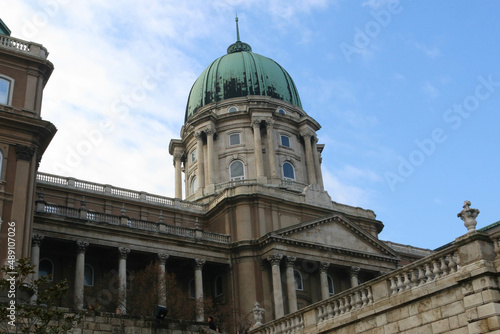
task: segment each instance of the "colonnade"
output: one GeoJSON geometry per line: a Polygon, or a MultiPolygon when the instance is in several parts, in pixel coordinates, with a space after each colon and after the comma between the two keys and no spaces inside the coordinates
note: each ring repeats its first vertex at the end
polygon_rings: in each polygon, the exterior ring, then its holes
{"type": "MultiPolygon", "coordinates": [[[[284,305],[283,301],[281,273],[280,265],[284,257],[286,264],[285,278],[289,314],[298,310],[294,271],[294,266],[297,258],[293,256],[285,256],[282,254],[276,253],[268,256],[267,259],[271,264],[272,280],[273,299],[275,318],[277,319],[284,316],[284,305]]],[[[329,298],[330,294],[328,282],[328,270],[331,264],[327,262],[320,262],[319,265],[320,281],[321,299],[323,300],[329,298]]],[[[361,267],[350,267],[350,275],[351,287],[355,287],[359,285],[358,276],[361,267]]]]}
{"type": "MultiPolygon", "coordinates": [[[[201,129],[195,132],[197,159],[197,169],[198,187],[203,189],[209,185],[214,185],[216,182],[216,163],[218,159],[214,144],[214,137],[217,133],[214,125],[212,124],[207,127],[201,129]],[[206,150],[204,150],[204,134],[206,138],[206,150]]],[[[269,164],[270,178],[277,178],[280,174],[277,169],[275,135],[274,127],[275,121],[270,118],[253,118],[251,124],[253,131],[253,143],[255,155],[255,172],[258,182],[262,182],[266,176],[263,156],[261,146],[262,148],[261,126],[264,125],[266,129],[266,135],[267,141],[264,143],[266,148],[269,164]]],[[[307,179],[302,182],[312,184],[318,184],[323,187],[323,181],[321,169],[321,160],[317,145],[318,140],[313,129],[307,128],[299,133],[304,142],[307,174],[307,179]]],[[[181,147],[177,147],[174,151],[173,155],[175,170],[175,197],[182,200],[182,161],[186,162],[185,152],[181,147]]],[[[185,187],[189,187],[187,183],[185,187]]]]}
{"type": "MultiPolygon", "coordinates": [[[[84,290],[85,258],[86,252],[89,246],[89,242],[79,240],[75,242],[76,250],[75,268],[74,285],[74,308],[80,310],[84,308],[84,290]]],[[[127,270],[127,259],[130,252],[130,248],[122,247],[117,247],[118,269],[118,302],[117,313],[126,314],[127,270]]],[[[193,262],[195,289],[195,295],[198,303],[196,319],[199,321],[204,321],[203,300],[203,267],[206,262],[206,259],[196,258],[193,262]]],[[[159,273],[160,291],[158,294],[158,305],[166,305],[166,280],[165,282],[166,262],[170,255],[166,253],[157,253],[157,259],[160,269],[159,273]]],[[[33,279],[37,279],[40,261],[40,249],[44,236],[35,234],[32,237],[31,263],[35,266],[34,269],[35,273],[33,279]]],[[[36,299],[36,294],[32,300],[36,299]]]]}

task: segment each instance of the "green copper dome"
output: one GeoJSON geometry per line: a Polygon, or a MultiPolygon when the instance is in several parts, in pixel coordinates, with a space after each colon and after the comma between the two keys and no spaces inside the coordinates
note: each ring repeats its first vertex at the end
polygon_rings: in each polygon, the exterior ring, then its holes
{"type": "Polygon", "coordinates": [[[195,82],[191,89],[186,109],[185,122],[194,115],[200,107],[233,98],[254,95],[267,96],[281,100],[302,108],[299,95],[293,80],[283,67],[271,59],[252,52],[250,45],[242,42],[238,38],[237,42],[228,47],[227,54],[213,61],[203,72],[195,82]]]}

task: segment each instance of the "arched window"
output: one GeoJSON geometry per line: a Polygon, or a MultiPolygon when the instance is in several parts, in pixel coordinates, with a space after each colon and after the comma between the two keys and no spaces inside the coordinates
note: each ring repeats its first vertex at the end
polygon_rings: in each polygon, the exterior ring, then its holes
{"type": "Polygon", "coordinates": [[[241,180],[245,179],[244,171],[244,167],[243,163],[239,160],[236,160],[231,163],[229,167],[230,177],[230,181],[234,181],[241,180]]]}
{"type": "Polygon", "coordinates": [[[38,277],[40,278],[45,276],[49,278],[49,281],[53,281],[54,267],[52,261],[48,259],[42,259],[39,264],[39,268],[38,277]]]}
{"type": "Polygon", "coordinates": [[[288,162],[285,162],[283,165],[282,170],[283,168],[283,179],[295,181],[295,173],[294,168],[292,164],[288,162]]]}
{"type": "Polygon", "coordinates": [[[11,101],[12,89],[13,80],[4,76],[0,76],[0,104],[9,105],[10,105],[11,101]]]}
{"type": "Polygon", "coordinates": [[[191,299],[196,299],[195,282],[194,278],[189,281],[189,295],[191,299]]]}
{"type": "Polygon", "coordinates": [[[215,285],[214,289],[215,293],[215,297],[217,297],[223,294],[223,283],[222,276],[218,275],[215,279],[215,285]]]}
{"type": "Polygon", "coordinates": [[[284,109],[280,108],[279,107],[278,112],[279,114],[286,115],[286,111],[284,109]]]}
{"type": "Polygon", "coordinates": [[[328,287],[329,291],[329,295],[331,296],[335,294],[335,291],[333,279],[330,275],[327,275],[328,287]]]}
{"type": "Polygon", "coordinates": [[[227,109],[228,113],[231,113],[239,111],[237,110],[239,109],[235,106],[232,106],[227,109]]]}
{"type": "Polygon", "coordinates": [[[94,270],[92,266],[88,264],[85,264],[84,269],[84,286],[94,286],[94,270]]]}
{"type": "Polygon", "coordinates": [[[282,135],[284,134],[280,135],[280,141],[282,146],[290,148],[291,147],[290,144],[290,137],[286,135],[282,135]]]}
{"type": "Polygon", "coordinates": [[[198,180],[196,176],[194,176],[191,181],[191,187],[190,185],[191,193],[192,194],[194,194],[198,188],[198,180]]]}
{"type": "Polygon", "coordinates": [[[303,291],[304,289],[303,285],[303,281],[302,276],[300,272],[296,270],[294,270],[294,274],[295,286],[296,290],[303,291]]]}

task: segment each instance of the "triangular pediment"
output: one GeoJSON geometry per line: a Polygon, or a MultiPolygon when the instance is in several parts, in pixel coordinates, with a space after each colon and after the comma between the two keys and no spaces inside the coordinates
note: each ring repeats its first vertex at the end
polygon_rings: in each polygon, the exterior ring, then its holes
{"type": "Polygon", "coordinates": [[[274,236],[293,240],[302,243],[326,247],[338,248],[366,254],[381,255],[394,257],[398,257],[396,253],[386,245],[370,234],[340,215],[331,216],[307,222],[300,223],[280,230],[275,231],[274,236]]]}

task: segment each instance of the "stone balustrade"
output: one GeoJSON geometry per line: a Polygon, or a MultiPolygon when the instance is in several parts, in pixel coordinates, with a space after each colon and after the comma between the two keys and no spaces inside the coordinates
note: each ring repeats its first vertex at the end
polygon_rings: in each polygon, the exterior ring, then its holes
{"type": "Polygon", "coordinates": [[[106,194],[111,196],[139,202],[143,203],[147,203],[158,206],[178,207],[199,212],[204,212],[206,209],[205,205],[177,200],[172,198],[155,195],[144,192],[140,192],[97,183],[79,180],[69,177],[65,177],[39,172],[37,175],[37,182],[41,185],[45,184],[69,188],[91,193],[106,194]]]}
{"type": "Polygon", "coordinates": [[[204,231],[200,229],[196,229],[170,225],[162,223],[126,218],[126,224],[122,225],[121,224],[122,217],[114,215],[90,211],[85,208],[78,209],[44,203],[37,205],[35,212],[56,215],[76,219],[85,219],[89,221],[114,225],[119,225],[135,229],[184,237],[225,244],[230,244],[230,235],[204,231]],[[195,233],[199,230],[199,234],[195,233]]]}
{"type": "MultiPolygon", "coordinates": [[[[387,300],[400,296],[407,298],[402,294],[412,291],[416,289],[421,289],[425,290],[434,289],[438,286],[445,287],[437,281],[444,280],[460,272],[461,267],[458,258],[458,246],[450,246],[448,248],[370,281],[337,294],[326,300],[311,305],[298,311],[253,329],[251,334],[305,333],[322,332],[321,328],[326,328],[332,324],[348,323],[361,316],[369,316],[376,313],[377,305],[386,305],[387,300]]],[[[500,245],[497,250],[500,254],[500,245]]],[[[420,295],[416,292],[415,296],[420,295]]]]}
{"type": "Polygon", "coordinates": [[[26,41],[9,36],[5,35],[0,35],[0,47],[14,50],[18,52],[29,54],[33,56],[41,58],[46,59],[48,55],[47,49],[41,45],[36,43],[26,41]]]}

